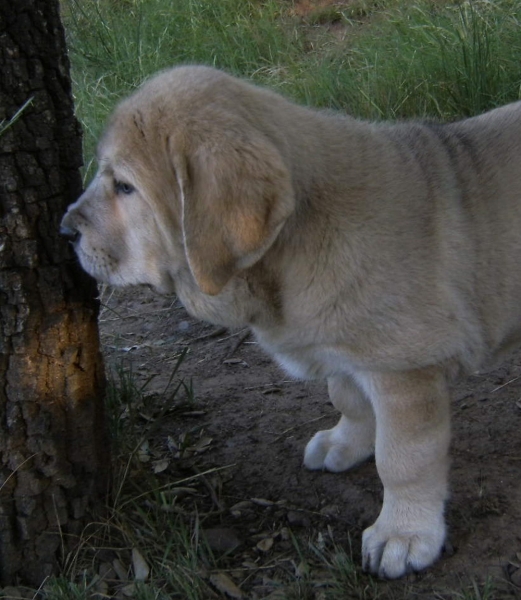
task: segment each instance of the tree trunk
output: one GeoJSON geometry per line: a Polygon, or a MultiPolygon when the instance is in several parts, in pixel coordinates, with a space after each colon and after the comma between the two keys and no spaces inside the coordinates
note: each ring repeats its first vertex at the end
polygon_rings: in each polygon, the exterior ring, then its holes
{"type": "Polygon", "coordinates": [[[61,553],[70,551],[107,491],[109,455],[102,403],[105,381],[99,346],[95,284],[81,272],[68,247],[57,235],[59,222],[65,208],[81,192],[81,133],[73,112],[68,60],[59,13],[59,0],[0,0],[0,487],[0,584],[19,582],[37,586],[56,569],[61,553]],[[14,114],[29,101],[19,118],[6,128],[14,114]]]}

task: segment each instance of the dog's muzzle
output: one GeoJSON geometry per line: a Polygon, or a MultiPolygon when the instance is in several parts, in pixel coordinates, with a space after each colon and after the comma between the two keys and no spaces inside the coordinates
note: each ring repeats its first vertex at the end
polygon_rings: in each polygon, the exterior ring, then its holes
{"type": "Polygon", "coordinates": [[[78,241],[81,235],[77,229],[70,228],[62,225],[59,230],[59,235],[74,245],[78,241]]]}

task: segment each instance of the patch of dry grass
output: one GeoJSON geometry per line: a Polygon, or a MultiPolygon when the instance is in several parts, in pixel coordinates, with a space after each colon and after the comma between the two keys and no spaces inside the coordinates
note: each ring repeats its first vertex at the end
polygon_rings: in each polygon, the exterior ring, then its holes
{"type": "Polygon", "coordinates": [[[61,576],[49,580],[38,594],[49,600],[81,600],[89,598],[113,598],[206,600],[210,598],[331,599],[350,597],[371,600],[382,597],[373,578],[361,575],[348,553],[338,545],[330,528],[295,533],[287,521],[286,514],[290,508],[284,503],[255,498],[246,498],[229,506],[226,498],[226,465],[203,470],[199,458],[210,448],[212,441],[197,425],[177,435],[167,435],[160,430],[166,418],[197,408],[186,384],[175,377],[183,357],[181,353],[167,390],[163,395],[148,395],[143,387],[136,385],[130,372],[120,369],[112,378],[109,406],[112,415],[115,446],[113,490],[105,518],[87,527],[75,552],[64,558],[61,576]],[[257,533],[236,534],[245,515],[270,524],[257,533]],[[230,521],[239,524],[236,529],[229,526],[230,521]]]}

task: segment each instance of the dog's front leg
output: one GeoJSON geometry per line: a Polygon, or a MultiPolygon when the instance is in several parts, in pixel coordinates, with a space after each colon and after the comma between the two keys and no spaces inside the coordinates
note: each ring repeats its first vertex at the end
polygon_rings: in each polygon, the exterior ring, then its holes
{"type": "Polygon", "coordinates": [[[375,418],[373,409],[368,398],[354,381],[349,376],[337,376],[328,378],[328,389],[331,402],[342,414],[338,423],[331,429],[317,432],[306,446],[304,457],[304,465],[310,469],[324,469],[334,472],[344,471],[362,462],[374,454],[375,436],[375,418]]]}
{"type": "Polygon", "coordinates": [[[450,405],[446,379],[443,370],[433,367],[415,371],[396,373],[362,373],[357,376],[372,402],[376,417],[376,462],[379,474],[384,486],[384,500],[381,512],[375,523],[364,531],[362,549],[364,569],[384,578],[398,578],[409,572],[426,568],[439,557],[445,538],[444,506],[447,495],[448,452],[450,440],[450,405]]]}

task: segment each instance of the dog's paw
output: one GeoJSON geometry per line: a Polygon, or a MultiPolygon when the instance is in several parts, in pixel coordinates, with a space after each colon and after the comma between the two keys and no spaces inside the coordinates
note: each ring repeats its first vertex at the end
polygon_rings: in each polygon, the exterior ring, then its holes
{"type": "Polygon", "coordinates": [[[315,470],[323,469],[334,472],[340,472],[348,469],[365,460],[374,453],[373,428],[369,426],[368,430],[362,430],[359,424],[356,430],[343,417],[334,428],[317,432],[307,444],[304,455],[304,464],[308,469],[315,470]]]}
{"type": "Polygon", "coordinates": [[[443,520],[436,526],[424,531],[399,530],[395,527],[387,527],[379,525],[378,522],[364,531],[362,545],[363,569],[383,579],[396,579],[414,571],[420,571],[430,566],[441,554],[445,537],[445,528],[443,520]]]}

